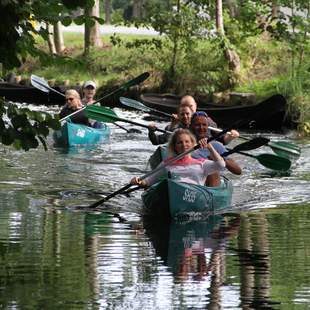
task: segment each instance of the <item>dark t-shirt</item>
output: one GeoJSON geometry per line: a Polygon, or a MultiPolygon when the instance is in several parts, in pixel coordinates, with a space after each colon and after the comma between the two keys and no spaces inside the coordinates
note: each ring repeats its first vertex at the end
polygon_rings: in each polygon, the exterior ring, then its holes
{"type": "MultiPolygon", "coordinates": [[[[86,116],[84,110],[83,110],[79,112],[70,117],[71,121],[74,123],[90,126],[89,120],[86,116]]],[[[67,106],[64,106],[59,114],[60,118],[64,118],[64,117],[73,113],[77,111],[67,106]]]]}

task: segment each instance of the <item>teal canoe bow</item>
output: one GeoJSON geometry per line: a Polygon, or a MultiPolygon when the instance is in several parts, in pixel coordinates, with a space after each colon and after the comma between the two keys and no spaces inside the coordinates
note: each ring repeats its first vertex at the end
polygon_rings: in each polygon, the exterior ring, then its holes
{"type": "Polygon", "coordinates": [[[151,169],[154,170],[167,156],[167,150],[166,146],[158,146],[154,153],[150,156],[149,161],[148,160],[151,169]]]}
{"type": "Polygon", "coordinates": [[[168,178],[161,181],[153,185],[142,194],[142,199],[144,207],[144,217],[151,219],[160,219],[163,221],[167,222],[183,214],[193,214],[193,213],[207,216],[223,210],[229,209],[231,205],[233,188],[231,181],[224,177],[223,177],[221,185],[218,187],[210,187],[179,182],[177,180],[168,178]]]}
{"type": "Polygon", "coordinates": [[[94,128],[79,124],[77,124],[67,121],[62,126],[61,130],[54,132],[53,136],[56,146],[69,147],[73,146],[92,145],[100,144],[104,143],[108,141],[110,137],[110,127],[103,123],[101,128],[94,128]]]}

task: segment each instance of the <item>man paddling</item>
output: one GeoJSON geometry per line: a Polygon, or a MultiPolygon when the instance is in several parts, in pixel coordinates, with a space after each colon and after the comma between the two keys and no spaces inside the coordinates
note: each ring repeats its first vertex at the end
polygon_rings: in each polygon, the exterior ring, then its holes
{"type": "MultiPolygon", "coordinates": [[[[209,134],[208,125],[208,117],[206,113],[201,111],[193,113],[192,117],[191,122],[190,128],[193,133],[198,141],[204,138],[208,138],[209,134]]],[[[239,175],[242,173],[242,169],[234,160],[230,158],[224,157],[226,164],[227,169],[234,174],[239,175]]],[[[208,176],[206,184],[209,186],[220,186],[220,177],[219,173],[215,173],[208,176]]],[[[192,157],[197,158],[208,158],[210,154],[209,154],[208,150],[204,149],[199,149],[192,154],[192,157]]],[[[212,141],[211,144],[220,155],[227,151],[223,144],[217,141],[212,141]]]]}
{"type": "Polygon", "coordinates": [[[84,83],[82,90],[83,95],[82,102],[85,105],[89,105],[94,103],[95,102],[94,97],[96,93],[96,84],[94,81],[90,81],[90,80],[84,83]]]}
{"type": "MultiPolygon", "coordinates": [[[[82,102],[85,105],[90,105],[96,102],[94,98],[94,97],[96,94],[96,89],[97,87],[95,82],[90,80],[84,83],[82,90],[83,95],[82,102]]],[[[96,121],[92,121],[90,125],[94,128],[101,128],[103,127],[101,123],[96,121]]]]}
{"type": "MultiPolygon", "coordinates": [[[[195,100],[192,96],[188,95],[186,95],[182,97],[180,103],[180,107],[183,107],[188,106],[192,111],[194,114],[197,110],[197,104],[195,100]]],[[[219,140],[221,142],[225,145],[226,145],[232,141],[234,139],[239,137],[239,133],[237,130],[233,129],[232,128],[229,135],[227,134],[223,135],[219,140]]],[[[216,128],[218,127],[216,122],[209,116],[206,114],[207,119],[209,128],[210,127],[216,128]]],[[[213,131],[209,130],[209,134],[212,134],[212,132],[213,131]]],[[[175,116],[176,118],[178,117],[176,116],[175,116]]]]}

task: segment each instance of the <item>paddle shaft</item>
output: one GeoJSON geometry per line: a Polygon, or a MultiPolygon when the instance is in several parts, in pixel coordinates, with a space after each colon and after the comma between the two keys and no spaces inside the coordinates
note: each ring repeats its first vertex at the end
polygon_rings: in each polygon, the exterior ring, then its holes
{"type": "MultiPolygon", "coordinates": [[[[80,109],[73,113],[72,113],[61,119],[60,118],[60,122],[61,122],[74,115],[80,112],[85,109],[86,109],[87,106],[84,106],[84,107],[80,109]]],[[[113,124],[120,128],[124,130],[128,133],[129,133],[129,130],[122,126],[116,123],[113,124]]],[[[94,102],[93,104],[95,104],[94,102]]]]}
{"type": "MultiPolygon", "coordinates": [[[[145,72],[133,79],[125,83],[118,88],[111,92],[107,93],[99,99],[97,100],[93,103],[94,105],[114,94],[121,91],[121,90],[140,83],[149,77],[149,72],[145,72]]],[[[38,84],[42,87],[55,92],[56,93],[64,97],[66,96],[62,93],[52,88],[46,83],[44,83],[45,81],[44,79],[37,77],[33,76],[35,77],[32,77],[34,82],[38,84]]],[[[82,111],[86,108],[86,106],[68,115],[61,119],[60,118],[60,122],[62,122],[72,116],[82,111]]],[[[123,129],[125,128],[117,124],[114,125],[116,125],[123,129]]]]}
{"type": "MultiPolygon", "coordinates": [[[[299,156],[300,154],[300,152],[296,149],[294,145],[292,145],[292,148],[289,148],[276,144],[276,142],[270,142],[266,144],[270,147],[270,148],[275,149],[286,152],[290,153],[294,155],[299,156]],[[293,148],[294,146],[294,150],[293,148]]],[[[214,127],[208,126],[209,129],[216,132],[220,132],[221,130],[220,128],[216,128],[214,127]]],[[[246,137],[242,136],[240,136],[238,137],[244,140],[249,141],[250,139],[246,137]]],[[[229,132],[226,134],[230,134],[229,132]]]]}
{"type": "Polygon", "coordinates": [[[52,91],[64,97],[65,96],[64,94],[49,86],[47,83],[45,84],[37,80],[35,82],[41,86],[46,88],[47,89],[52,91]]]}
{"type": "MultiPolygon", "coordinates": [[[[96,118],[96,114],[97,115],[99,121],[101,116],[101,118],[106,118],[117,121],[129,123],[134,125],[149,129],[149,126],[144,124],[140,123],[130,120],[118,117],[117,115],[113,115],[109,112],[108,112],[101,108],[103,107],[96,107],[88,106],[88,112],[91,112],[90,117],[96,118]]],[[[157,128],[155,128],[155,130],[163,133],[167,133],[168,131],[157,128]]]]}
{"type": "MultiPolygon", "coordinates": [[[[129,120],[121,118],[118,117],[117,120],[118,121],[129,123],[134,125],[149,129],[149,126],[144,124],[138,123],[134,121],[129,120]]],[[[166,130],[160,129],[156,127],[155,130],[163,133],[171,133],[171,132],[166,130]]]]}
{"type": "MultiPolygon", "coordinates": [[[[40,85],[40,86],[44,87],[49,90],[54,92],[62,96],[62,97],[66,97],[64,96],[66,95],[52,88],[46,83],[41,82],[37,77],[35,80],[35,83],[40,85]]],[[[74,115],[81,112],[82,111],[87,107],[85,105],[84,107],[64,117],[59,120],[61,122],[65,121],[65,120],[74,115]]]]}

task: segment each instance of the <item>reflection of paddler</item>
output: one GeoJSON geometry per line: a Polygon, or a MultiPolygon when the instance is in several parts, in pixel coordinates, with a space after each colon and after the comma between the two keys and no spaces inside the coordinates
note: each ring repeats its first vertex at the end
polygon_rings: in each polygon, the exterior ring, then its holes
{"type": "Polygon", "coordinates": [[[186,280],[192,275],[194,280],[200,280],[210,272],[217,273],[222,260],[220,257],[227,238],[236,233],[240,224],[239,218],[235,218],[228,222],[218,215],[217,217],[211,217],[208,222],[199,222],[191,223],[188,225],[170,227],[170,234],[168,258],[168,264],[172,269],[173,273],[182,280],[186,280]]]}
{"type": "Polygon", "coordinates": [[[183,255],[179,263],[178,262],[179,269],[177,272],[178,277],[183,280],[187,279],[188,275],[191,273],[195,273],[195,280],[199,280],[208,273],[207,267],[207,263],[203,245],[203,240],[199,240],[198,242],[194,242],[192,246],[184,249],[183,255]]]}

